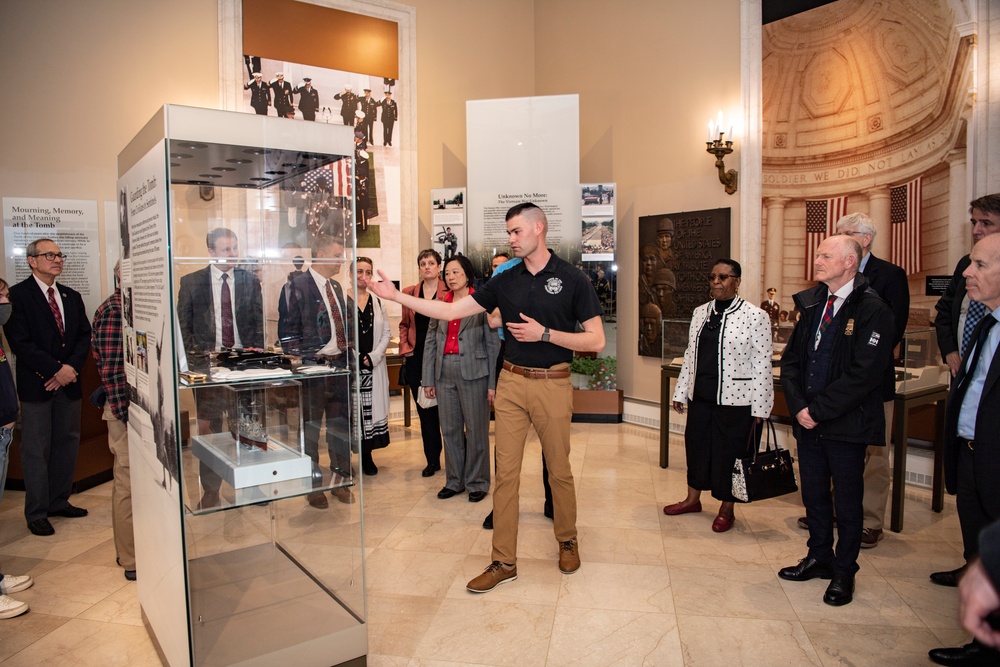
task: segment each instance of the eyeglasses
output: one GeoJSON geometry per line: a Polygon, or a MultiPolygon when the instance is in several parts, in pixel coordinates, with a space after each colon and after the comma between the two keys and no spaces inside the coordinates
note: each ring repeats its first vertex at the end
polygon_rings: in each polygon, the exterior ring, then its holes
{"type": "Polygon", "coordinates": [[[63,253],[55,253],[50,252],[46,253],[42,253],[28,256],[35,257],[43,257],[49,261],[54,261],[57,259],[64,260],[67,256],[63,253]]]}
{"type": "Polygon", "coordinates": [[[723,282],[731,278],[734,278],[735,276],[731,274],[718,274],[712,273],[707,276],[709,282],[713,282],[717,279],[723,282]]]}

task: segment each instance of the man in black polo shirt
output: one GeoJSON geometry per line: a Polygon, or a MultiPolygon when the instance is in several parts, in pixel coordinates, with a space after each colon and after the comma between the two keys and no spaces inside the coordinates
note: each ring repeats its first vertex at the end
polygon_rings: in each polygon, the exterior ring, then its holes
{"type": "Polygon", "coordinates": [[[559,545],[559,569],[567,575],[576,571],[580,565],[577,541],[575,488],[569,462],[572,388],[569,378],[569,365],[574,351],[601,352],[605,344],[599,299],[587,276],[548,250],[545,243],[548,224],[544,211],[530,202],[512,207],[505,216],[511,250],[524,262],[494,277],[470,298],[451,303],[415,298],[398,292],[381,272],[382,281],[369,287],[380,298],[393,300],[427,316],[444,320],[454,320],[499,307],[506,332],[504,366],[498,382],[494,406],[496,417],[496,480],[494,488],[494,527],[492,561],[483,573],[469,582],[466,589],[477,594],[491,590],[498,584],[516,579],[516,556],[520,470],[528,427],[535,426],[548,467],[554,502],[554,532],[559,545]]]}

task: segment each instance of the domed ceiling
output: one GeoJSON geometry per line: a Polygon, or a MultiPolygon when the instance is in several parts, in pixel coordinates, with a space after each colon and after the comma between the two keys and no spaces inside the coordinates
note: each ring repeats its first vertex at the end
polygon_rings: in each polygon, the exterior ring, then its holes
{"type": "Polygon", "coordinates": [[[901,177],[901,171],[913,171],[918,161],[924,169],[933,152],[936,160],[953,147],[966,95],[962,91],[968,76],[971,38],[960,38],[948,0],[842,0],[763,27],[763,157],[765,193],[774,186],[823,186],[823,182],[860,179],[856,186],[878,185],[901,177]],[[820,166],[833,167],[833,171],[822,176],[803,173],[820,166]]]}

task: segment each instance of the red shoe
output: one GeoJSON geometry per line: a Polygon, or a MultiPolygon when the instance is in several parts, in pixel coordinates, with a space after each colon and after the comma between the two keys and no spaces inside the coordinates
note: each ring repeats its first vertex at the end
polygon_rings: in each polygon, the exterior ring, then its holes
{"type": "Polygon", "coordinates": [[[696,513],[702,511],[702,506],[700,500],[693,504],[685,506],[683,501],[668,505],[663,508],[664,514],[671,516],[680,515],[688,513],[696,513]]]}
{"type": "Polygon", "coordinates": [[[721,533],[725,532],[731,529],[734,523],[734,517],[727,517],[720,514],[715,519],[712,525],[712,529],[714,532],[721,533]]]}

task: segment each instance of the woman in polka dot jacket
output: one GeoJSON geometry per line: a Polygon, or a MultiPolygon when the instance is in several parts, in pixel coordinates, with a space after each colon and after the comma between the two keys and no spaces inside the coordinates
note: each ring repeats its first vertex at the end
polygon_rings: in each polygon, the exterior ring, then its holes
{"type": "Polygon", "coordinates": [[[711,489],[712,496],[722,502],[719,512],[712,525],[713,532],[725,532],[733,526],[735,499],[731,491],[731,476],[735,459],[746,455],[748,439],[754,423],[768,417],[773,405],[773,382],[771,368],[772,347],[771,326],[768,313],[737,296],[742,274],[740,264],[730,259],[719,259],[708,278],[712,300],[694,310],[689,331],[689,341],[672,401],[675,411],[682,414],[688,406],[685,438],[688,490],[685,500],[664,507],[664,514],[677,515],[702,511],[700,492],[711,489]]]}

